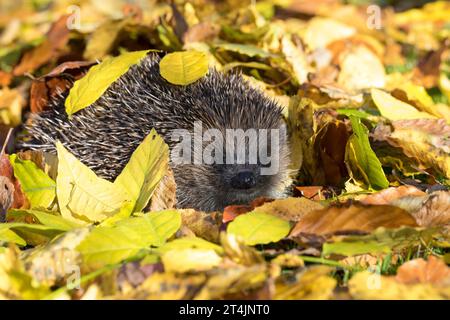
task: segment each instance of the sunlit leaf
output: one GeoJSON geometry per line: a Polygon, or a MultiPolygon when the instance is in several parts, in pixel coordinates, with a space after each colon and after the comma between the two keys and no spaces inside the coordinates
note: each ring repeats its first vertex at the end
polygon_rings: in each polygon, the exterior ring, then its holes
{"type": "Polygon", "coordinates": [[[133,210],[137,212],[142,211],[148,203],[157,185],[166,172],[168,167],[168,146],[153,128],[149,135],[143,141],[133,153],[127,164],[113,184],[120,186],[130,196],[127,198],[135,204],[133,210]]]}
{"type": "Polygon", "coordinates": [[[368,129],[361,123],[361,119],[351,116],[350,116],[353,133],[348,141],[346,151],[346,162],[350,168],[350,171],[362,175],[366,183],[373,188],[378,189],[386,188],[390,185],[384,173],[380,162],[373,150],[371,148],[368,135],[368,129]],[[351,170],[351,168],[355,168],[357,170],[351,170]]]}
{"type": "Polygon", "coordinates": [[[64,147],[61,143],[57,143],[58,159],[57,194],[59,206],[62,216],[69,220],[88,221],[100,221],[117,212],[121,207],[126,199],[126,196],[121,188],[106,180],[98,177],[92,170],[83,164],[73,155],[68,151],[64,147]]]}
{"type": "Polygon", "coordinates": [[[176,52],[168,54],[161,59],[160,64],[160,70],[161,76],[171,83],[179,85],[187,85],[192,83],[205,76],[208,72],[208,59],[205,53],[197,51],[185,51],[181,52],[176,52]]]}
{"type": "Polygon", "coordinates": [[[117,57],[107,58],[101,63],[89,69],[88,73],[81,79],[75,82],[65,102],[66,111],[69,116],[80,110],[92,104],[106,91],[108,87],[122,75],[132,66],[137,63],[147,55],[148,50],[144,50],[142,51],[128,52],[124,53],[117,57]]]}
{"type": "Polygon", "coordinates": [[[33,162],[29,160],[22,160],[18,158],[16,154],[10,156],[11,165],[13,166],[15,177],[20,181],[21,187],[30,202],[32,208],[38,207],[47,208],[52,204],[56,195],[56,183],[42,170],[33,162]]]}
{"type": "Polygon", "coordinates": [[[415,119],[432,118],[436,117],[425,112],[421,112],[412,106],[404,102],[393,97],[390,94],[378,89],[373,88],[371,91],[371,95],[374,102],[377,107],[380,111],[381,115],[385,117],[390,120],[400,120],[415,119]]]}
{"type": "Polygon", "coordinates": [[[291,226],[289,222],[275,216],[261,212],[257,208],[255,211],[239,216],[232,221],[228,226],[227,231],[232,234],[239,236],[243,239],[244,243],[248,245],[265,244],[278,241],[285,237],[289,233],[291,226]]]}

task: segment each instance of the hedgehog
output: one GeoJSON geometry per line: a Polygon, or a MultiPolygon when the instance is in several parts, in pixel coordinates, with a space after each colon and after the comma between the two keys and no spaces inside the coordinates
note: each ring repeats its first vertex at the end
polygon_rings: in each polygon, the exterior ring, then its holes
{"type": "MultiPolygon", "coordinates": [[[[50,102],[45,111],[28,115],[24,127],[24,132],[18,144],[19,149],[39,150],[56,154],[55,142],[59,141],[83,163],[89,167],[100,177],[113,181],[126,165],[133,152],[154,127],[168,145],[171,153],[169,165],[173,172],[176,185],[177,207],[194,209],[208,212],[220,210],[231,204],[246,204],[259,197],[277,198],[286,196],[290,185],[289,152],[287,132],[280,105],[253,86],[238,72],[223,73],[213,68],[203,77],[191,84],[184,86],[171,84],[160,75],[159,68],[160,56],[152,53],[133,66],[110,86],[96,102],[69,117],[65,112],[64,102],[68,92],[62,93],[50,102]],[[172,154],[179,142],[174,139],[174,132],[194,132],[195,124],[201,124],[202,133],[212,129],[223,134],[222,147],[215,148],[213,154],[214,159],[224,160],[212,162],[174,161],[172,154]],[[244,148],[225,148],[236,141],[236,137],[226,135],[230,130],[247,133],[249,129],[259,132],[278,132],[278,136],[263,139],[258,136],[257,144],[247,136],[242,139],[244,148]],[[259,152],[262,146],[271,151],[269,161],[262,162],[260,158],[250,161],[251,154],[240,161],[226,161],[226,155],[231,151],[230,159],[238,158],[238,152],[259,152]],[[271,166],[277,160],[274,172],[262,174],[263,170],[271,166]],[[273,152],[271,146],[276,142],[278,146],[273,152]]],[[[200,151],[192,146],[192,157],[200,151]]],[[[209,142],[200,141],[202,147],[209,142]]]]}

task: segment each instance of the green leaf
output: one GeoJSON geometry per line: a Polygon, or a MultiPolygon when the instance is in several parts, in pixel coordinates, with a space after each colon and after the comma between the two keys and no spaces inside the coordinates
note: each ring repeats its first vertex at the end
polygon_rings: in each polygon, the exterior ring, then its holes
{"type": "Polygon", "coordinates": [[[101,63],[92,67],[84,77],[74,83],[65,102],[66,111],[69,116],[80,110],[85,108],[94,103],[107,89],[115,81],[122,75],[127,72],[130,67],[140,62],[147,54],[150,50],[142,50],[144,51],[127,52],[120,55],[121,56],[107,58],[101,63]]]}
{"type": "Polygon", "coordinates": [[[62,216],[56,214],[34,209],[10,209],[8,212],[8,218],[14,221],[25,221],[26,216],[32,216],[40,223],[45,226],[53,228],[58,230],[67,231],[80,227],[81,225],[63,218],[62,216]]]}
{"type": "Polygon", "coordinates": [[[95,268],[101,267],[105,265],[117,263],[129,258],[137,255],[142,250],[147,247],[147,243],[144,238],[140,238],[132,229],[130,234],[127,230],[110,227],[98,227],[93,229],[89,235],[77,246],[76,250],[82,254],[83,262],[88,266],[95,268]]]}
{"type": "Polygon", "coordinates": [[[133,212],[138,212],[143,210],[147,204],[160,180],[166,173],[168,167],[169,155],[168,146],[153,128],[149,135],[143,141],[133,153],[129,161],[119,176],[115,180],[114,184],[125,190],[134,205],[133,212]]]}
{"type": "Polygon", "coordinates": [[[372,98],[375,104],[379,110],[382,116],[388,119],[393,121],[397,120],[418,119],[430,118],[432,119],[436,117],[428,113],[419,111],[414,107],[400,100],[395,98],[390,94],[378,89],[372,88],[371,93],[372,98]]]}
{"type": "Polygon", "coordinates": [[[12,154],[9,158],[14,170],[14,176],[18,179],[25,194],[30,203],[32,208],[40,207],[47,208],[52,204],[56,195],[56,183],[42,170],[33,162],[29,160],[22,160],[18,158],[16,154],[12,154]]]}
{"type": "Polygon", "coordinates": [[[147,249],[151,246],[160,246],[171,236],[178,230],[181,225],[181,216],[175,209],[147,214],[141,217],[135,217],[122,220],[112,227],[100,227],[94,228],[90,234],[78,245],[77,250],[83,255],[83,260],[88,266],[97,267],[109,264],[117,263],[137,256],[142,250],[147,249]]]}
{"type": "Polygon", "coordinates": [[[434,234],[436,234],[436,229],[427,229],[423,230],[406,227],[395,229],[387,229],[380,227],[371,234],[362,236],[340,236],[334,237],[328,242],[323,245],[322,255],[326,256],[333,254],[338,254],[347,256],[358,255],[368,253],[374,254],[377,253],[388,253],[394,250],[402,250],[402,249],[415,246],[431,241],[434,234]]]}
{"type": "Polygon", "coordinates": [[[168,54],[162,58],[159,65],[160,67],[160,73],[162,77],[171,83],[179,85],[187,85],[192,83],[205,76],[208,72],[208,59],[205,53],[197,51],[184,51],[182,52],[176,52],[168,54]]]}
{"type": "Polygon", "coordinates": [[[389,182],[385,175],[380,162],[370,145],[368,133],[368,129],[361,123],[361,119],[350,115],[350,117],[353,133],[347,142],[346,151],[346,163],[348,164],[349,170],[353,174],[357,171],[362,175],[366,183],[375,189],[383,189],[389,187],[389,182]]]}
{"type": "Polygon", "coordinates": [[[97,177],[95,173],[89,168],[76,159],[77,158],[64,148],[62,144],[57,142],[58,161],[57,194],[59,206],[62,216],[66,219],[77,222],[94,222],[101,221],[110,216],[114,215],[122,206],[126,200],[126,195],[123,190],[116,185],[104,179],[97,177]]]}
{"type": "Polygon", "coordinates": [[[359,109],[347,108],[340,108],[336,110],[338,114],[349,116],[354,116],[360,118],[367,119],[371,117],[372,115],[364,111],[358,110],[359,109]]]}
{"type": "Polygon", "coordinates": [[[249,45],[230,43],[220,43],[213,45],[217,48],[223,49],[223,50],[235,52],[251,57],[257,57],[266,58],[271,57],[274,55],[258,47],[253,45],[249,45]]]}
{"type": "Polygon", "coordinates": [[[272,242],[276,242],[287,236],[291,228],[291,226],[289,222],[275,216],[260,212],[259,213],[257,210],[246,214],[240,215],[231,222],[228,226],[227,231],[232,234],[239,236],[243,239],[244,243],[248,245],[265,244],[272,242]]]}
{"type": "Polygon", "coordinates": [[[138,236],[145,239],[147,246],[160,246],[180,228],[181,224],[181,214],[175,210],[165,210],[157,212],[152,212],[141,216],[119,221],[115,226],[117,228],[138,236]]]}
{"type": "Polygon", "coordinates": [[[15,243],[21,246],[25,246],[26,245],[26,241],[22,238],[12,231],[8,229],[4,229],[0,228],[0,246],[2,242],[11,243],[15,243]]]}
{"type": "Polygon", "coordinates": [[[17,244],[24,244],[19,239],[5,230],[13,231],[15,234],[26,242],[26,244],[32,245],[36,245],[44,243],[52,239],[66,230],[64,228],[53,226],[47,226],[39,224],[31,224],[19,222],[13,222],[9,223],[0,223],[0,234],[6,237],[10,237],[10,240],[16,240],[20,242],[17,244]]]}

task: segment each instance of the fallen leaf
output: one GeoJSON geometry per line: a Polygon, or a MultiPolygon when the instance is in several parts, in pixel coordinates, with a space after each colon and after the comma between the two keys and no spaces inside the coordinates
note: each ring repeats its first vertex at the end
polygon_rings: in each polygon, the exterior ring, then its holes
{"type": "Polygon", "coordinates": [[[191,271],[195,271],[199,272],[206,271],[218,266],[221,263],[222,259],[214,250],[208,249],[173,249],[167,251],[162,254],[161,259],[163,263],[165,270],[169,272],[173,272],[182,273],[191,271]]]}
{"type": "Polygon", "coordinates": [[[341,85],[349,91],[352,92],[357,92],[364,89],[373,88],[383,88],[385,85],[385,69],[379,58],[370,50],[365,46],[358,46],[341,57],[340,68],[341,69],[337,80],[337,83],[341,85]],[[359,70],[356,73],[355,70],[359,70]]]}
{"type": "Polygon", "coordinates": [[[39,45],[30,51],[25,53],[20,62],[13,70],[13,76],[19,76],[27,73],[32,72],[50,60],[55,58],[62,54],[65,47],[69,40],[70,31],[67,26],[68,15],[64,15],[52,25],[43,42],[39,45]]]}
{"type": "Polygon", "coordinates": [[[398,299],[407,300],[424,300],[447,299],[450,297],[450,291],[447,287],[442,289],[433,287],[429,284],[423,284],[407,285],[396,281],[395,277],[383,276],[375,272],[364,271],[356,274],[349,281],[349,290],[351,295],[356,299],[398,300],[398,299]]]}
{"type": "Polygon", "coordinates": [[[161,137],[156,132],[154,128],[139,145],[134,152],[126,165],[114,182],[114,186],[124,191],[127,195],[126,199],[134,204],[133,212],[140,212],[146,207],[156,187],[167,171],[169,159],[169,150],[167,145],[161,137]]]}
{"type": "Polygon", "coordinates": [[[179,85],[188,85],[200,79],[208,73],[208,61],[207,57],[204,53],[197,51],[186,51],[182,52],[176,52],[168,54],[161,59],[160,64],[160,72],[162,77],[171,83],[179,85]]]}
{"type": "Polygon", "coordinates": [[[380,111],[381,115],[393,121],[398,120],[425,119],[432,119],[436,117],[429,114],[418,110],[412,106],[404,102],[393,97],[389,94],[380,90],[376,89],[371,89],[371,95],[373,100],[375,104],[380,111]]]}
{"type": "Polygon", "coordinates": [[[389,182],[386,177],[380,162],[375,153],[372,149],[369,141],[368,130],[362,122],[360,118],[350,116],[353,132],[348,141],[346,147],[346,153],[345,155],[347,167],[351,177],[356,180],[361,176],[363,181],[371,187],[377,189],[383,189],[389,187],[389,182]]]}
{"type": "Polygon", "coordinates": [[[337,284],[337,280],[328,275],[331,272],[332,268],[325,266],[315,266],[307,269],[298,275],[296,281],[293,283],[287,283],[285,284],[280,281],[276,284],[274,300],[290,300],[295,299],[317,300],[330,299],[337,284]]]}
{"type": "Polygon", "coordinates": [[[403,264],[398,268],[395,280],[401,283],[408,284],[425,283],[429,283],[439,287],[450,287],[450,267],[447,266],[443,260],[433,256],[429,256],[427,261],[422,258],[411,260],[403,264]]]}
{"type": "Polygon", "coordinates": [[[237,217],[231,222],[229,224],[227,228],[228,233],[233,234],[242,238],[245,244],[249,245],[264,244],[272,242],[276,242],[288,235],[291,227],[289,222],[275,216],[263,212],[260,207],[251,212],[237,217]]]}
{"type": "Polygon", "coordinates": [[[36,79],[34,79],[31,85],[30,96],[30,105],[31,111],[35,113],[43,111],[49,107],[49,102],[53,99],[57,99],[61,93],[72,87],[73,83],[73,80],[77,80],[83,76],[88,68],[94,64],[90,62],[80,61],[73,61],[69,62],[66,62],[59,65],[47,74],[36,79]]]}
{"type": "Polygon", "coordinates": [[[100,221],[117,212],[127,199],[122,189],[116,185],[104,179],[97,177],[95,173],[89,168],[80,162],[76,157],[66,150],[62,144],[58,142],[57,146],[58,156],[58,174],[56,182],[57,187],[56,191],[60,210],[63,217],[69,220],[77,222],[85,221],[86,222],[100,221]]]}
{"type": "Polygon", "coordinates": [[[219,243],[221,221],[222,219],[222,215],[216,212],[210,213],[203,212],[192,209],[180,209],[179,211],[182,217],[182,224],[190,229],[196,236],[215,243],[219,243]]]}
{"type": "Polygon", "coordinates": [[[263,213],[273,215],[279,218],[290,221],[297,221],[301,220],[303,216],[315,210],[319,210],[323,208],[321,204],[317,202],[303,197],[299,198],[290,197],[285,199],[278,199],[271,202],[265,203],[258,207],[254,210],[263,213]]]}
{"type": "Polygon", "coordinates": [[[450,191],[438,191],[430,194],[426,199],[422,201],[420,208],[411,212],[411,214],[416,220],[418,224],[423,227],[442,227],[446,228],[447,233],[450,234],[450,191]]]}
{"type": "Polygon", "coordinates": [[[368,195],[363,198],[359,199],[360,202],[364,204],[379,205],[391,204],[393,201],[403,197],[410,196],[422,196],[426,195],[426,193],[413,186],[401,186],[399,187],[391,187],[375,193],[368,195]]]}
{"type": "Polygon", "coordinates": [[[373,133],[373,139],[380,141],[386,141],[392,146],[401,148],[406,156],[410,158],[422,169],[430,169],[450,178],[450,158],[449,154],[450,146],[448,138],[450,134],[450,128],[443,119],[419,119],[417,120],[400,120],[392,122],[392,127],[381,124],[378,124],[373,133]]]}
{"type": "Polygon", "coordinates": [[[90,68],[86,75],[82,78],[74,83],[65,102],[66,111],[70,117],[70,115],[92,104],[106,91],[108,87],[122,75],[132,66],[142,60],[150,50],[142,50],[144,51],[127,52],[117,57],[105,59],[103,62],[90,68]]]}
{"type": "Polygon", "coordinates": [[[301,233],[321,235],[327,235],[346,232],[371,232],[379,227],[392,228],[397,228],[404,226],[416,227],[417,225],[413,217],[406,211],[397,207],[386,205],[369,205],[355,204],[350,206],[336,207],[330,207],[310,212],[303,216],[291,231],[290,237],[295,237],[301,233]]]}

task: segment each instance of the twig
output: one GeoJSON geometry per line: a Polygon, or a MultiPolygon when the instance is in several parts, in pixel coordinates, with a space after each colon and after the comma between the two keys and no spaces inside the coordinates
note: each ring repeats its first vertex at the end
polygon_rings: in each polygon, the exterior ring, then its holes
{"type": "Polygon", "coordinates": [[[11,136],[11,134],[13,130],[13,128],[10,128],[6,137],[3,145],[1,150],[0,157],[1,158],[5,152],[5,150],[11,136]]]}

